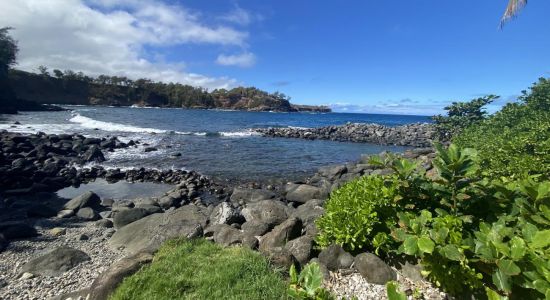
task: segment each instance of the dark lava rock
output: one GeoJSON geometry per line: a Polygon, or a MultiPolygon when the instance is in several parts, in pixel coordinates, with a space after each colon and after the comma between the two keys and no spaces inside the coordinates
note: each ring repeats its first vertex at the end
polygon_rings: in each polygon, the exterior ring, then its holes
{"type": "Polygon", "coordinates": [[[261,221],[248,221],[250,222],[246,222],[241,225],[241,229],[248,234],[254,236],[261,236],[268,232],[271,228],[270,228],[269,224],[260,222],[261,221]]]}
{"type": "Polygon", "coordinates": [[[32,218],[34,217],[43,218],[47,218],[52,217],[57,215],[57,212],[52,208],[46,205],[42,204],[32,204],[27,210],[27,216],[32,218]]]}
{"type": "Polygon", "coordinates": [[[89,207],[86,207],[79,209],[76,215],[79,218],[84,220],[91,221],[99,219],[99,215],[93,209],[89,207]]]}
{"type": "Polygon", "coordinates": [[[84,252],[69,247],[63,246],[50,251],[39,257],[35,258],[23,265],[20,273],[30,273],[35,275],[52,276],[57,277],[81,263],[90,260],[90,257],[84,252]]]}
{"type": "Polygon", "coordinates": [[[214,208],[210,216],[210,225],[221,224],[229,224],[238,223],[242,222],[243,218],[239,211],[230,204],[226,202],[222,202],[214,208]]]}
{"type": "Polygon", "coordinates": [[[158,149],[154,147],[146,147],[144,150],[144,152],[149,152],[158,151],[158,149]]]}
{"type": "Polygon", "coordinates": [[[97,221],[96,220],[95,224],[97,227],[108,228],[113,228],[114,225],[112,221],[107,219],[102,219],[97,221]]]}
{"type": "Polygon", "coordinates": [[[293,183],[285,185],[286,196],[286,200],[299,203],[305,203],[313,199],[326,199],[328,196],[328,191],[321,188],[305,184],[294,184],[293,183]]]}
{"type": "Polygon", "coordinates": [[[230,198],[231,202],[238,203],[242,202],[243,203],[248,203],[257,202],[263,200],[273,199],[276,195],[272,191],[261,189],[252,189],[234,188],[234,189],[230,198]]]}
{"type": "Polygon", "coordinates": [[[90,191],[88,191],[81,195],[76,197],[69,201],[64,205],[64,208],[68,210],[77,210],[84,207],[90,207],[95,208],[99,207],[101,202],[99,196],[96,194],[90,191]]]}
{"type": "Polygon", "coordinates": [[[120,247],[124,247],[126,252],[131,253],[136,253],[145,249],[156,250],[165,240],[180,237],[194,238],[202,236],[203,230],[206,226],[208,218],[206,213],[200,208],[194,205],[187,205],[174,210],[159,214],[153,214],[131,223],[119,229],[112,237],[109,241],[109,246],[114,249],[118,249],[120,247]]]}
{"type": "Polygon", "coordinates": [[[286,243],[285,247],[296,259],[302,266],[308,263],[309,259],[310,259],[313,246],[313,238],[306,236],[301,236],[286,243]]]}
{"type": "Polygon", "coordinates": [[[122,227],[133,222],[143,218],[148,215],[149,215],[149,213],[146,209],[142,208],[131,208],[129,209],[120,211],[115,214],[113,219],[114,227],[117,229],[122,227]]]}
{"type": "Polygon", "coordinates": [[[334,271],[341,269],[349,268],[353,262],[353,257],[351,257],[351,262],[349,262],[349,258],[351,255],[344,250],[340,245],[333,244],[326,248],[327,249],[322,250],[318,257],[319,261],[325,265],[329,270],[334,271]]]}
{"type": "Polygon", "coordinates": [[[9,244],[9,241],[5,238],[3,234],[0,234],[0,252],[1,252],[5,249],[6,249],[9,244]]]}
{"type": "Polygon", "coordinates": [[[283,202],[270,200],[263,200],[258,202],[249,204],[242,210],[242,214],[247,222],[254,222],[264,223],[271,227],[279,224],[285,221],[292,212],[292,209],[287,206],[283,202]]]}
{"type": "Polygon", "coordinates": [[[355,267],[359,272],[369,283],[385,285],[389,281],[396,280],[397,277],[396,272],[383,261],[375,255],[370,253],[363,253],[358,255],[355,259],[355,267]]]}
{"type": "Polygon", "coordinates": [[[300,236],[302,227],[302,223],[300,219],[296,218],[290,218],[281,224],[276,226],[272,231],[263,236],[259,244],[259,248],[260,252],[265,253],[269,253],[271,249],[278,247],[284,247],[288,241],[289,241],[300,236]]]}

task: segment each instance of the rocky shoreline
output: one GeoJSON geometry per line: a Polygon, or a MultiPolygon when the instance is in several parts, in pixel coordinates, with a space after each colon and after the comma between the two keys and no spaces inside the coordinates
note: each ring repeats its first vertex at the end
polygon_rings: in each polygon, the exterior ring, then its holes
{"type": "MultiPolygon", "coordinates": [[[[350,255],[336,244],[320,252],[314,248],[314,238],[317,232],[314,221],[324,213],[323,205],[331,191],[359,176],[371,174],[386,174],[392,171],[368,164],[367,155],[357,162],[320,169],[318,173],[304,181],[260,188],[222,186],[195,172],[145,170],[105,170],[100,167],[76,168],[86,162],[103,160],[103,151],[111,151],[120,147],[135,147],[139,142],[122,143],[117,138],[93,139],[75,135],[25,135],[1,132],[0,180],[2,184],[0,209],[0,298],[41,299],[56,296],[55,299],[83,298],[90,299],[104,299],[123,279],[151,260],[153,254],[165,240],[177,237],[204,237],[225,246],[242,245],[260,251],[275,264],[286,268],[293,263],[305,264],[317,260],[326,274],[326,286],[339,295],[349,295],[350,290],[362,299],[379,299],[386,291],[378,285],[396,279],[411,289],[418,289],[427,299],[441,299],[445,296],[422,280],[417,267],[408,265],[392,265],[371,254],[350,255]],[[60,198],[53,192],[62,187],[79,184],[96,178],[105,178],[109,180],[152,181],[176,184],[172,190],[157,197],[120,201],[101,199],[91,191],[68,201],[60,198]]],[[[427,170],[431,169],[432,148],[424,148],[405,151],[404,156],[422,160],[427,170]]]]}
{"type": "Polygon", "coordinates": [[[430,147],[435,137],[435,131],[432,125],[425,123],[410,124],[392,127],[377,124],[349,123],[344,125],[313,128],[258,128],[254,130],[264,136],[269,137],[274,137],[297,138],[315,140],[317,139],[349,142],[372,143],[384,145],[390,145],[420,147],[430,147]]]}

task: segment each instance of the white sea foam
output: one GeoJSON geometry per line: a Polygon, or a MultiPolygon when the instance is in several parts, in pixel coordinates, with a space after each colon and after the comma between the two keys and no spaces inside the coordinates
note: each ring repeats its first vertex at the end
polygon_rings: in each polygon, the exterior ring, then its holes
{"type": "Polygon", "coordinates": [[[91,129],[98,129],[106,131],[115,132],[122,132],[145,133],[165,133],[169,131],[159,129],[151,128],[140,127],[129,125],[122,124],[111,122],[107,122],[96,120],[83,116],[79,114],[75,114],[69,121],[80,124],[80,126],[91,129]]]}
{"type": "Polygon", "coordinates": [[[252,130],[248,130],[246,131],[227,132],[220,132],[220,136],[227,137],[245,137],[261,135],[259,133],[252,130]]]}

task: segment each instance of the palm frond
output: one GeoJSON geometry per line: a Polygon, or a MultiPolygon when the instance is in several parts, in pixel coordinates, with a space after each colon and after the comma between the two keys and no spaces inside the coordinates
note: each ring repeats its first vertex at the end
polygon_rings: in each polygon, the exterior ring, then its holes
{"type": "Polygon", "coordinates": [[[503,27],[505,23],[517,15],[522,8],[527,4],[527,0],[509,0],[506,10],[502,18],[501,17],[500,28],[502,28],[503,27]]]}

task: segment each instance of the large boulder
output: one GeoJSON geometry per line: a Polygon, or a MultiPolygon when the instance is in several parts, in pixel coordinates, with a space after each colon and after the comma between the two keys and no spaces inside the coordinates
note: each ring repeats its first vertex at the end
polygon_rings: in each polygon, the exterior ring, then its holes
{"type": "Polygon", "coordinates": [[[81,263],[90,260],[90,257],[85,253],[79,250],[64,246],[52,250],[41,256],[31,260],[22,266],[20,273],[30,273],[34,275],[52,276],[57,277],[81,263]]]}
{"type": "Polygon", "coordinates": [[[227,224],[238,223],[242,222],[243,218],[239,211],[230,204],[226,202],[222,202],[214,208],[210,216],[210,225],[223,224],[227,224]]]}
{"type": "Polygon", "coordinates": [[[340,178],[340,176],[348,171],[347,167],[344,165],[339,165],[335,166],[329,166],[320,168],[318,173],[323,177],[327,178],[328,180],[333,181],[339,178],[340,178]]]}
{"type": "Polygon", "coordinates": [[[313,199],[325,199],[328,197],[328,193],[326,189],[321,188],[306,184],[300,184],[290,183],[285,186],[286,198],[288,201],[300,203],[305,203],[313,199]]]}
{"type": "Polygon", "coordinates": [[[97,220],[100,218],[96,211],[90,207],[83,207],[78,210],[77,214],[76,214],[78,218],[89,221],[97,220]]]}
{"type": "Polygon", "coordinates": [[[300,219],[296,218],[290,218],[281,224],[276,226],[273,230],[262,237],[259,244],[259,250],[263,253],[268,253],[272,249],[278,247],[284,247],[288,241],[289,241],[300,236],[302,228],[302,223],[300,219]]]}
{"type": "Polygon", "coordinates": [[[242,214],[247,222],[258,222],[266,224],[271,228],[285,221],[292,212],[291,208],[290,208],[282,202],[273,200],[263,200],[258,202],[249,204],[242,210],[242,214]]]}
{"type": "Polygon", "coordinates": [[[234,188],[234,189],[230,198],[230,201],[236,203],[251,203],[275,198],[277,196],[272,191],[261,189],[254,189],[234,188]]]}
{"type": "Polygon", "coordinates": [[[100,197],[96,194],[90,191],[88,191],[81,195],[74,198],[69,201],[64,205],[64,209],[68,210],[72,210],[75,211],[81,208],[88,207],[97,208],[99,207],[101,202],[100,197]]]}
{"type": "Polygon", "coordinates": [[[364,278],[370,283],[383,285],[389,281],[396,280],[397,277],[396,272],[383,261],[375,255],[370,253],[363,253],[355,256],[355,267],[364,278]]]}
{"type": "Polygon", "coordinates": [[[350,267],[353,263],[353,256],[345,251],[341,246],[336,244],[333,244],[328,247],[320,252],[318,257],[319,261],[325,265],[328,269],[332,271],[336,271],[340,269],[346,269],[350,267]]]}
{"type": "Polygon", "coordinates": [[[241,230],[249,235],[254,236],[261,236],[268,232],[271,228],[270,228],[269,224],[263,223],[259,221],[253,221],[246,222],[241,225],[241,230]]]}
{"type": "Polygon", "coordinates": [[[143,218],[150,214],[149,213],[146,209],[142,208],[131,208],[129,209],[120,211],[115,214],[114,213],[113,221],[114,227],[117,229],[122,227],[133,222],[143,218]]]}
{"type": "Polygon", "coordinates": [[[231,226],[224,224],[218,224],[214,230],[213,238],[216,243],[221,244],[225,246],[228,246],[237,244],[241,244],[244,237],[243,233],[239,230],[231,226]]]}
{"type": "Polygon", "coordinates": [[[285,248],[287,250],[292,254],[301,265],[306,265],[310,258],[313,246],[313,238],[306,236],[301,236],[286,243],[285,248]]]}
{"type": "Polygon", "coordinates": [[[291,216],[301,219],[304,225],[304,226],[315,223],[313,222],[323,215],[325,211],[323,207],[324,201],[316,199],[311,200],[304,204],[299,206],[291,216]]]}
{"type": "Polygon", "coordinates": [[[123,247],[127,253],[136,253],[145,249],[156,250],[166,240],[179,237],[187,237],[189,238],[201,236],[206,225],[208,217],[206,213],[198,207],[194,205],[187,205],[177,209],[160,214],[153,214],[131,223],[119,229],[111,238],[108,243],[111,248],[117,249],[123,247]]]}

